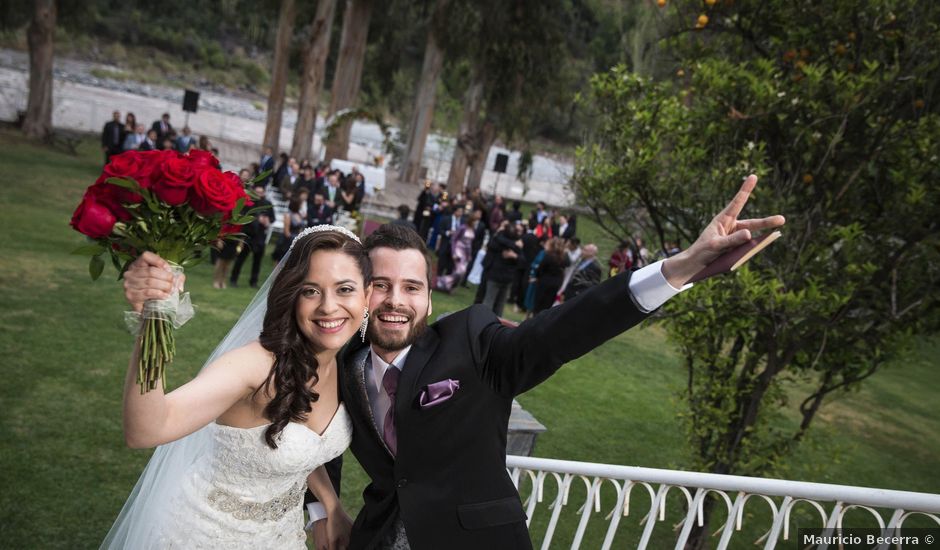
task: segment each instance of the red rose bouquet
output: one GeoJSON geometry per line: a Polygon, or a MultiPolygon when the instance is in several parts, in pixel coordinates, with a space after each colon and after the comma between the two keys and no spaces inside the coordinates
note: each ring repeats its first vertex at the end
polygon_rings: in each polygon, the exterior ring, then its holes
{"type": "MultiPolygon", "coordinates": [[[[251,221],[250,211],[243,212],[251,203],[237,174],[220,171],[218,160],[208,152],[193,149],[187,156],[173,151],[129,151],[112,157],[96,182],[87,189],[71,220],[72,227],[96,242],[78,249],[74,253],[91,256],[89,270],[93,280],[101,276],[105,263],[102,256],[108,255],[120,276],[143,251],[152,251],[171,263],[178,280],[184,268],[200,261],[206,248],[219,239],[238,238],[240,226],[251,221]]],[[[169,299],[147,301],[141,314],[129,313],[126,320],[133,329],[143,331],[137,380],[143,393],[155,388],[158,381],[165,387],[165,367],[172,362],[175,351],[174,330],[191,318],[193,313],[188,294],[181,294],[178,287],[169,299]]]]}

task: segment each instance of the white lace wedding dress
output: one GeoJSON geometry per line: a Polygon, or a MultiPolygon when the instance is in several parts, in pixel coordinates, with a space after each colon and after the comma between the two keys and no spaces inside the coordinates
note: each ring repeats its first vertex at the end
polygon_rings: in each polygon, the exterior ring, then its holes
{"type": "Polygon", "coordinates": [[[190,466],[179,489],[167,508],[166,517],[156,518],[156,532],[152,542],[153,548],[306,549],[302,503],[306,487],[306,478],[314,469],[343,453],[351,442],[352,424],[342,403],[322,435],[298,423],[289,423],[279,435],[277,449],[270,448],[264,440],[265,425],[247,429],[211,424],[212,436],[211,448],[190,466]]]}

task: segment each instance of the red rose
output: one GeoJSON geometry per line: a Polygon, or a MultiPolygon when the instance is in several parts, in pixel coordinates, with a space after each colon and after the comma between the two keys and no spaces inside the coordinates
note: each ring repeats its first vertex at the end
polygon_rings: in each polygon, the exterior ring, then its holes
{"type": "MultiPolygon", "coordinates": [[[[151,176],[153,171],[155,158],[147,152],[133,151],[129,151],[113,156],[102,172],[96,183],[104,183],[108,178],[115,177],[135,180],[139,186],[146,189],[151,187],[151,176]]],[[[120,202],[129,203],[140,203],[143,197],[125,188],[117,187],[120,202]]]]}
{"type": "Polygon", "coordinates": [[[124,192],[131,193],[125,189],[108,183],[97,183],[87,188],[86,195],[90,196],[97,203],[107,208],[118,220],[125,221],[130,219],[131,215],[123,205],[124,192]]]}
{"type": "Polygon", "coordinates": [[[87,192],[73,214],[70,225],[82,234],[95,239],[107,237],[111,232],[116,222],[116,217],[106,206],[98,202],[92,192],[87,192]]]}
{"type": "Polygon", "coordinates": [[[221,166],[219,161],[211,152],[198,149],[192,149],[188,154],[189,161],[195,166],[203,169],[210,168],[220,169],[221,166]]]}
{"type": "Polygon", "coordinates": [[[172,206],[182,205],[188,198],[188,190],[192,186],[197,175],[191,163],[184,158],[176,157],[164,160],[158,169],[160,175],[153,180],[153,191],[159,199],[172,206]]]}
{"type": "Polygon", "coordinates": [[[240,196],[233,188],[230,183],[230,178],[215,169],[208,169],[201,172],[191,188],[189,196],[191,206],[199,213],[203,215],[210,215],[218,213],[230,214],[240,196]]]}

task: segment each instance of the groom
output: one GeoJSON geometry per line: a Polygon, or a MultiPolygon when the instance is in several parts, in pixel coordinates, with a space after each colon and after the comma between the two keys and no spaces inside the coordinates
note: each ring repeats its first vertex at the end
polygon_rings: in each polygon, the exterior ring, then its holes
{"type": "Polygon", "coordinates": [[[495,315],[482,306],[471,306],[428,326],[425,319],[431,315],[430,264],[422,238],[408,228],[390,224],[381,227],[364,241],[373,264],[373,291],[370,303],[369,344],[352,343],[342,357],[341,394],[355,427],[351,449],[372,481],[363,492],[364,505],[354,524],[350,548],[477,549],[531,548],[523,506],[505,467],[507,428],[513,398],[549,378],[559,368],[640,322],[672,296],[697,272],[725,251],[749,240],[751,231],[783,225],[783,216],[741,221],[736,220],[757,180],[751,175],[732,202],[709,225],[691,247],[680,254],[637,271],[623,273],[513,328],[503,325],[495,315]]]}

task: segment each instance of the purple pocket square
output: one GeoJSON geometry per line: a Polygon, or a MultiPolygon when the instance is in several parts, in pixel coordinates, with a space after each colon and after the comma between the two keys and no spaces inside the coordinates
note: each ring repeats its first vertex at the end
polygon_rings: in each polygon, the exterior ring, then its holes
{"type": "Polygon", "coordinates": [[[452,397],[459,388],[460,384],[459,380],[448,379],[430,384],[423,388],[419,397],[419,404],[422,409],[427,409],[443,403],[452,397]]]}

